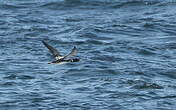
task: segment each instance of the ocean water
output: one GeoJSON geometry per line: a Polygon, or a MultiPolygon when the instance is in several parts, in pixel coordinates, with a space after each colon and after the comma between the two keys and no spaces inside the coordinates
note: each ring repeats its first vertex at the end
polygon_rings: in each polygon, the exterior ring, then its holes
{"type": "Polygon", "coordinates": [[[172,0],[27,0],[0,0],[0,91],[0,110],[150,110],[176,110],[176,1],[172,0]],[[81,58],[81,62],[69,63],[61,65],[55,64],[52,65],[47,63],[54,60],[52,56],[42,43],[42,39],[59,50],[62,55],[69,53],[74,46],[78,48],[77,58],[81,58]]]}

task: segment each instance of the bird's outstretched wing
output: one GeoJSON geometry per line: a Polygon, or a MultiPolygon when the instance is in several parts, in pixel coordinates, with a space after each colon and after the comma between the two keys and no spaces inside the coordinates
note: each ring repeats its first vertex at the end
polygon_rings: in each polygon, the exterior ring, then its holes
{"type": "Polygon", "coordinates": [[[77,54],[77,50],[75,46],[74,47],[70,53],[68,55],[64,56],[63,60],[64,59],[65,59],[69,57],[74,56],[77,54]]]}
{"type": "Polygon", "coordinates": [[[44,41],[41,42],[49,49],[49,50],[55,58],[56,60],[60,58],[58,57],[62,57],[58,51],[58,50],[54,48],[44,41]]]}

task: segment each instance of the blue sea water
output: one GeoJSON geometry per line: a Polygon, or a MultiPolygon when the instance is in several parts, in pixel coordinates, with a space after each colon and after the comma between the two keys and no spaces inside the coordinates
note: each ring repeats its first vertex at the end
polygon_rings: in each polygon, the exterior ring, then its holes
{"type": "Polygon", "coordinates": [[[0,110],[150,110],[176,110],[176,1],[172,0],[81,0],[0,0],[0,110]],[[52,56],[42,43],[42,39],[46,41],[51,45],[58,49],[63,55],[69,53],[74,46],[78,48],[78,53],[76,57],[80,58],[81,62],[69,63],[61,65],[56,64],[52,65],[47,63],[54,60],[52,56]]]}

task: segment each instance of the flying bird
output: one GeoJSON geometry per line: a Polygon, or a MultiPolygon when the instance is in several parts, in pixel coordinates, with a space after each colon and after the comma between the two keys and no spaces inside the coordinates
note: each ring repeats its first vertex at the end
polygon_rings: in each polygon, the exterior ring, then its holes
{"type": "Polygon", "coordinates": [[[59,51],[47,43],[48,42],[43,41],[42,42],[48,49],[54,57],[56,59],[54,61],[47,63],[50,64],[61,64],[69,62],[77,62],[81,59],[75,58],[71,58],[69,57],[75,56],[77,52],[77,49],[74,45],[74,47],[70,53],[68,55],[62,56],[59,51]]]}

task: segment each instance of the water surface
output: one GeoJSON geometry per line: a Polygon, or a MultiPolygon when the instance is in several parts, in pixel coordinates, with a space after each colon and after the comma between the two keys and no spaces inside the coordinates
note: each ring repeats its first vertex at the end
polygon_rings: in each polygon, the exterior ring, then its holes
{"type": "Polygon", "coordinates": [[[28,1],[22,0],[5,1],[1,0],[0,3],[0,64],[0,109],[3,110],[146,110],[150,109],[167,110],[174,110],[176,106],[176,47],[176,2],[169,0],[143,0],[85,0],[32,0],[28,1]],[[81,58],[80,62],[61,65],[51,65],[46,64],[54,59],[41,42],[42,40],[46,40],[50,44],[57,48],[63,55],[68,53],[75,45],[78,49],[77,57],[81,58]]]}

